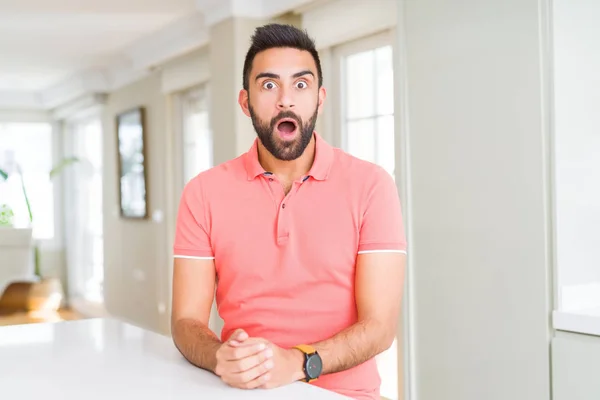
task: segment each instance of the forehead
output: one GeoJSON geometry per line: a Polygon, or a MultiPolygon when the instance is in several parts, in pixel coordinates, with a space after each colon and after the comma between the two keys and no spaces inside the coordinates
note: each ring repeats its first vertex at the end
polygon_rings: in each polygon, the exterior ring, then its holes
{"type": "Polygon", "coordinates": [[[279,74],[282,78],[302,70],[311,70],[316,76],[316,64],[312,56],[308,51],[291,48],[272,48],[261,52],[256,55],[253,61],[251,76],[253,77],[262,72],[270,72],[279,74]]]}

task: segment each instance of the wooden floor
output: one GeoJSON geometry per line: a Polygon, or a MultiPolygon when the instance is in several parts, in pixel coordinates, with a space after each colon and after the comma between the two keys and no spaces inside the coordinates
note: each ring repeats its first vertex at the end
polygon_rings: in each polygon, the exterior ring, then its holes
{"type": "Polygon", "coordinates": [[[68,320],[75,320],[83,318],[80,315],[73,311],[67,309],[56,312],[39,311],[41,312],[29,312],[17,313],[0,315],[0,326],[16,325],[36,323],[53,322],[68,320]]]}

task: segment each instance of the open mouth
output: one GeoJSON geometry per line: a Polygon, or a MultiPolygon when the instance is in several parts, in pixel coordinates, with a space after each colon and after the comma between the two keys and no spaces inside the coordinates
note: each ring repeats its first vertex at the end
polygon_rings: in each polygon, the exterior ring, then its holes
{"type": "Polygon", "coordinates": [[[277,130],[281,137],[284,138],[290,138],[294,136],[297,130],[297,122],[292,119],[282,119],[277,125],[277,130]]]}

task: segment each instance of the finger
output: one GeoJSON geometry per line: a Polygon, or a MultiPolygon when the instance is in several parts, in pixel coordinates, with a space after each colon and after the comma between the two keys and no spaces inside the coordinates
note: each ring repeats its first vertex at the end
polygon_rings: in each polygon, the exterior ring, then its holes
{"type": "Polygon", "coordinates": [[[250,356],[236,360],[237,361],[232,361],[233,366],[231,368],[232,373],[241,373],[252,369],[268,361],[273,357],[272,349],[268,348],[265,350],[250,356]]]}
{"type": "Polygon", "coordinates": [[[268,350],[266,344],[261,342],[262,343],[256,343],[253,345],[245,345],[238,347],[229,347],[224,353],[224,361],[237,361],[254,355],[264,351],[268,350]]]}
{"type": "Polygon", "coordinates": [[[241,342],[236,340],[232,340],[228,342],[229,345],[233,347],[248,346],[257,345],[255,344],[262,343],[266,343],[266,340],[265,340],[261,338],[249,338],[241,342]]]}
{"type": "Polygon", "coordinates": [[[242,342],[246,340],[250,336],[242,329],[237,329],[229,338],[228,342],[235,341],[242,342]]]}
{"type": "Polygon", "coordinates": [[[230,386],[241,389],[246,389],[267,388],[268,384],[271,379],[271,374],[268,372],[248,382],[244,382],[237,380],[232,380],[229,376],[228,379],[224,379],[222,380],[230,386]]]}
{"type": "Polygon", "coordinates": [[[264,374],[249,382],[245,383],[245,388],[249,389],[264,388],[269,388],[268,384],[271,378],[271,374],[268,372],[264,374]]]}
{"type": "Polygon", "coordinates": [[[247,388],[254,388],[266,383],[270,377],[269,373],[273,367],[273,361],[269,359],[253,368],[243,372],[233,375],[232,379],[247,388]]]}

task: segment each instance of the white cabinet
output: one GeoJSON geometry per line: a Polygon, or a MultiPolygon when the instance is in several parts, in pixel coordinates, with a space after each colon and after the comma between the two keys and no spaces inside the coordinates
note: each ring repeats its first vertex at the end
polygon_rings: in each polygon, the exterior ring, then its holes
{"type": "Polygon", "coordinates": [[[0,227],[0,295],[9,283],[18,280],[31,279],[33,275],[32,264],[32,230],[25,228],[21,229],[5,227],[0,227]]]}
{"type": "Polygon", "coordinates": [[[552,342],[553,386],[553,400],[600,400],[600,336],[594,336],[559,332],[552,342]]]}

